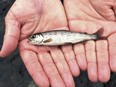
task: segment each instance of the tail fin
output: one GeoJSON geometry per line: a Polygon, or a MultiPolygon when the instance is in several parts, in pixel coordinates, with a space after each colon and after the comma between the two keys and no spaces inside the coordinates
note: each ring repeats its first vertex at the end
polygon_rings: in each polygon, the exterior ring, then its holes
{"type": "Polygon", "coordinates": [[[97,40],[100,38],[97,34],[96,36],[96,34],[93,34],[89,36],[92,38],[90,39],[97,40]]]}
{"type": "Polygon", "coordinates": [[[107,39],[107,37],[103,37],[102,34],[103,36],[104,29],[103,28],[99,29],[96,33],[93,34],[97,36],[95,37],[98,39],[107,39]]]}

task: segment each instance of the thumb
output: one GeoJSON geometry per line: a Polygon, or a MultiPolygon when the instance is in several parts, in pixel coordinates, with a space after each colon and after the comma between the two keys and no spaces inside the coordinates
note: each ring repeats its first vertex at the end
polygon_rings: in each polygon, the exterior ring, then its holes
{"type": "Polygon", "coordinates": [[[1,57],[5,57],[12,53],[16,48],[18,44],[20,33],[20,24],[11,11],[9,11],[5,19],[5,23],[6,27],[4,38],[2,49],[1,48],[0,55],[1,57]]]}

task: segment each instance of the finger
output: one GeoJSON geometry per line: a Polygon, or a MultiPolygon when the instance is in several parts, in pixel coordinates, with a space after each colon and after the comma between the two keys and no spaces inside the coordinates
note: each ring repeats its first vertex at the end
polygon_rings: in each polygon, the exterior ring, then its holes
{"type": "Polygon", "coordinates": [[[5,24],[6,22],[6,28],[5,33],[4,40],[2,48],[0,52],[0,56],[3,57],[7,56],[13,52],[16,48],[17,47],[20,33],[19,27],[20,29],[20,25],[16,18],[14,16],[12,12],[10,11],[9,11],[6,17],[5,24]]]}
{"type": "Polygon", "coordinates": [[[76,57],[77,62],[81,70],[86,70],[87,68],[87,61],[85,55],[85,49],[83,45],[84,44],[77,44],[75,45],[74,46],[74,50],[76,57]]]}
{"type": "Polygon", "coordinates": [[[113,34],[108,37],[109,47],[110,61],[110,67],[113,72],[116,72],[116,33],[114,34],[113,34]]]}
{"type": "Polygon", "coordinates": [[[35,82],[38,86],[43,87],[48,87],[49,85],[49,81],[41,66],[38,60],[37,54],[32,51],[24,50],[23,49],[20,53],[23,61],[28,71],[35,82]]]}
{"type": "Polygon", "coordinates": [[[103,82],[107,82],[110,78],[110,71],[109,64],[108,51],[108,44],[106,40],[100,40],[96,42],[97,55],[98,67],[98,75],[99,81],[103,82]]]}
{"type": "Polygon", "coordinates": [[[94,82],[97,82],[98,81],[98,77],[97,73],[98,75],[97,70],[97,64],[96,59],[95,46],[95,42],[93,41],[90,41],[86,42],[85,46],[86,50],[86,54],[88,65],[87,70],[88,68],[88,75],[90,80],[94,82]]]}
{"type": "Polygon", "coordinates": [[[54,64],[52,59],[49,53],[46,52],[38,54],[39,59],[48,77],[49,77],[50,81],[52,87],[65,87],[65,85],[55,65],[56,64],[54,64]]]}
{"type": "Polygon", "coordinates": [[[62,46],[62,50],[68,64],[71,71],[74,77],[75,76],[79,76],[80,72],[78,65],[76,61],[75,55],[71,45],[66,45],[68,46],[62,46]]]}
{"type": "Polygon", "coordinates": [[[66,86],[67,87],[67,86],[70,87],[74,87],[74,81],[69,68],[67,63],[61,50],[57,48],[54,48],[50,50],[51,55],[55,63],[62,78],[66,86]]]}

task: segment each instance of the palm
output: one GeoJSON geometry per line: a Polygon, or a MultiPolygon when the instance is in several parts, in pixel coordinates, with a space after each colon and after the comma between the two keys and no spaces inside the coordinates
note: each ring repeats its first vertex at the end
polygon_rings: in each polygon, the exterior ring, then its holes
{"type": "Polygon", "coordinates": [[[70,3],[70,7],[69,8],[66,4],[67,8],[66,9],[68,14],[67,14],[68,16],[70,28],[71,30],[84,32],[89,33],[94,33],[100,29],[102,28],[104,29],[103,36],[107,36],[106,37],[115,32],[116,30],[116,25],[115,12],[111,11],[113,10],[109,8],[113,8],[113,3],[115,2],[110,1],[112,2],[110,2],[109,3],[113,2],[112,3],[110,7],[110,4],[108,7],[106,3],[103,3],[103,1],[99,0],[101,1],[97,4],[93,2],[98,2],[98,1],[93,1],[91,0],[91,2],[87,1],[73,0],[74,1],[67,2],[65,3],[70,3]],[[103,5],[105,4],[107,7],[104,6],[104,9],[102,6],[102,9],[99,5],[103,5]],[[82,6],[80,6],[77,4],[82,4],[82,6]],[[75,8],[75,10],[70,10],[74,8],[75,8]],[[100,14],[100,13],[101,12],[105,15],[100,14]],[[99,4],[100,2],[101,4],[99,4]],[[98,7],[96,7],[97,5],[98,7]],[[100,12],[98,12],[99,10],[100,12]],[[85,5],[87,6],[84,6],[85,5]]]}
{"type": "MultiPolygon", "coordinates": [[[[55,29],[68,29],[67,27],[67,23],[65,17],[64,12],[61,12],[61,16],[63,17],[62,19],[56,14],[58,14],[57,10],[55,13],[55,9],[58,7],[51,9],[53,6],[52,6],[48,8],[46,7],[49,6],[54,3],[50,3],[50,4],[47,2],[43,4],[43,2],[38,0],[34,0],[33,3],[31,1],[33,0],[30,0],[30,2],[26,3],[26,1],[24,2],[23,0],[23,4],[20,9],[16,8],[18,11],[18,13],[14,12],[13,15],[14,13],[20,22],[21,24],[20,38],[19,47],[21,49],[20,52],[24,50],[28,50],[27,49],[34,52],[34,53],[38,53],[41,51],[38,49],[44,49],[45,52],[47,52],[46,47],[42,47],[38,46],[38,47],[30,45],[27,41],[28,37],[33,34],[35,33],[47,31],[55,29]],[[25,12],[23,15],[22,13],[25,11],[25,12]],[[26,8],[25,10],[23,9],[26,8]],[[28,5],[28,9],[27,7],[28,5]],[[53,13],[54,11],[54,15],[53,13]],[[62,20],[62,24],[61,22],[62,20]]],[[[62,10],[61,7],[59,10],[63,11],[62,10]]],[[[20,4],[19,2],[16,3],[20,4]]],[[[48,46],[47,48],[49,48],[48,46]]]]}
{"type": "Polygon", "coordinates": [[[17,47],[17,46],[19,42],[19,51],[21,55],[23,61],[27,69],[34,80],[37,84],[38,85],[44,87],[48,87],[49,85],[49,79],[51,84],[54,87],[64,87],[66,83],[66,85],[70,85],[70,84],[74,86],[74,84],[73,79],[67,64],[64,58],[64,56],[60,48],[56,47],[42,47],[38,46],[38,47],[30,45],[27,41],[29,36],[34,33],[56,29],[68,29],[67,27],[67,23],[65,15],[64,10],[60,1],[58,0],[53,0],[55,1],[49,0],[17,0],[11,8],[6,17],[6,32],[3,47],[0,53],[1,56],[5,56],[9,54],[17,47]],[[68,79],[67,80],[65,75],[68,75],[68,79]],[[11,44],[11,41],[13,43],[15,44],[11,44]],[[8,50],[5,49],[8,48],[8,50]],[[9,45],[10,43],[10,47],[9,45]],[[58,71],[57,69],[58,67],[58,71]],[[63,77],[63,81],[62,79],[63,77]]]}
{"type": "Polygon", "coordinates": [[[95,33],[100,29],[101,29],[102,27],[103,31],[100,35],[108,38],[108,42],[107,40],[99,40],[95,42],[93,41],[88,41],[85,45],[79,44],[80,45],[75,45],[74,48],[76,52],[78,63],[81,69],[83,63],[80,64],[80,60],[83,61],[86,57],[88,64],[88,72],[90,80],[95,81],[99,80],[103,82],[107,82],[110,77],[110,72],[108,62],[109,64],[109,58],[107,57],[110,57],[110,66],[113,71],[116,71],[115,65],[113,64],[116,64],[116,62],[112,62],[116,60],[116,58],[112,56],[115,56],[115,43],[116,43],[114,39],[115,39],[116,35],[116,26],[115,9],[114,2],[115,0],[108,1],[106,0],[86,0],[75,0],[69,1],[65,0],[65,6],[68,18],[69,24],[70,29],[73,31],[81,32],[85,32],[91,34],[95,33]],[[78,56],[80,58],[81,55],[81,59],[79,59],[78,60],[78,56]],[[80,49],[81,51],[81,52],[79,51],[80,49]],[[98,67],[98,71],[97,68],[97,66],[98,67]],[[109,49],[109,51],[107,50],[109,49]],[[97,65],[98,62],[98,66],[97,65]],[[108,47],[109,45],[109,48],[108,47]]]}
{"type": "MultiPolygon", "coordinates": [[[[33,34],[35,33],[47,31],[55,29],[69,29],[67,28],[67,24],[64,13],[65,12],[61,12],[61,16],[64,18],[62,18],[57,15],[58,13],[58,12],[54,10],[58,8],[57,7],[52,9],[50,9],[54,6],[52,6],[48,8],[46,7],[49,6],[54,3],[50,3],[50,5],[47,1],[46,4],[44,1],[44,5],[42,1],[34,0],[33,3],[31,1],[33,0],[30,0],[30,3],[29,0],[27,4],[25,0],[25,2],[23,1],[24,4],[22,5],[20,9],[15,8],[18,10],[18,13],[15,14],[15,11],[14,13],[20,22],[22,27],[20,33],[21,31],[20,36],[19,48],[24,50],[20,50],[22,51],[27,49],[30,50],[31,50],[36,53],[37,53],[41,50],[37,49],[40,48],[40,49],[43,48],[41,49],[45,48],[44,51],[49,51],[45,49],[47,48],[45,47],[39,47],[37,48],[37,47],[30,45],[29,44],[27,41],[28,37],[33,34]],[[22,13],[25,11],[25,12],[23,15],[22,13]],[[28,8],[25,7],[29,6],[28,7],[28,8]],[[23,9],[26,8],[25,10],[23,9]],[[62,24],[61,22],[62,20],[62,24]]],[[[59,10],[63,11],[62,10],[61,7],[59,10]]],[[[16,2],[19,4],[21,3],[16,2]]]]}
{"type": "MultiPolygon", "coordinates": [[[[49,81],[48,79],[49,77],[52,86],[56,87],[54,83],[57,83],[53,80],[56,79],[58,80],[62,83],[60,84],[62,87],[63,83],[61,79],[60,75],[56,69],[54,65],[53,60],[57,62],[55,58],[55,60],[53,59],[52,61],[51,55],[55,54],[57,54],[52,52],[56,52],[53,50],[56,49],[56,51],[60,51],[60,48],[54,47],[54,49],[53,49],[50,47],[33,46],[29,44],[28,44],[27,40],[28,36],[34,33],[40,32],[47,31],[55,29],[67,29],[67,24],[64,13],[62,8],[61,8],[58,10],[62,11],[60,16],[56,14],[59,14],[59,12],[57,12],[59,5],[58,6],[58,7],[51,5],[54,3],[44,2],[44,8],[38,9],[33,7],[29,7],[38,10],[40,10],[39,12],[33,11],[33,15],[32,12],[26,16],[29,17],[23,20],[24,19],[22,19],[24,23],[24,27],[22,27],[21,32],[21,40],[19,46],[20,52],[23,60],[30,74],[37,84],[41,85],[39,86],[43,85],[43,82],[47,84],[44,85],[47,86],[49,81]],[[54,74],[55,74],[57,73],[60,78],[60,79],[56,77],[54,78],[54,74]],[[52,69],[53,66],[54,68],[53,70],[47,70],[51,68],[52,69]],[[41,78],[41,81],[40,79],[36,79],[37,75],[39,77],[37,78],[41,78]],[[45,70],[46,74],[44,72],[45,70]],[[51,54],[48,53],[50,52],[51,54]],[[40,64],[41,61],[41,66],[40,64]],[[49,55],[49,59],[48,57],[49,55]],[[30,67],[31,65],[31,69],[30,67]],[[55,7],[57,8],[54,8],[55,7]]],[[[38,8],[40,8],[39,6],[38,8]]],[[[60,60],[60,58],[58,59],[60,60]]],[[[62,61],[58,61],[60,62],[62,61]]],[[[59,69],[59,66],[58,67],[59,69]]]]}

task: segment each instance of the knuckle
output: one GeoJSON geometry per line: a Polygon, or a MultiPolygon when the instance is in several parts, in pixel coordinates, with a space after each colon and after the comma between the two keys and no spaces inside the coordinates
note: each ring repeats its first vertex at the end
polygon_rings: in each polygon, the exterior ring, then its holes
{"type": "Polygon", "coordinates": [[[75,54],[78,54],[85,53],[85,52],[83,44],[78,44],[74,45],[74,50],[75,54]]]}
{"type": "Polygon", "coordinates": [[[108,49],[108,44],[107,40],[100,40],[96,42],[96,46],[97,50],[102,51],[104,51],[108,49]]]}
{"type": "Polygon", "coordinates": [[[75,59],[75,55],[73,51],[74,50],[71,50],[69,51],[65,53],[64,52],[65,59],[66,57],[67,62],[71,60],[74,60],[75,59]]]}
{"type": "Polygon", "coordinates": [[[93,41],[88,41],[85,45],[87,51],[91,51],[95,50],[95,42],[93,41]]]}
{"type": "Polygon", "coordinates": [[[47,65],[43,66],[45,71],[46,71],[47,74],[49,78],[51,78],[60,74],[58,73],[57,69],[53,63],[48,63],[50,64],[45,64],[47,65]]]}
{"type": "Polygon", "coordinates": [[[60,74],[63,74],[69,72],[69,68],[66,62],[67,61],[62,60],[61,62],[57,62],[56,65],[58,68],[60,74]]]}

